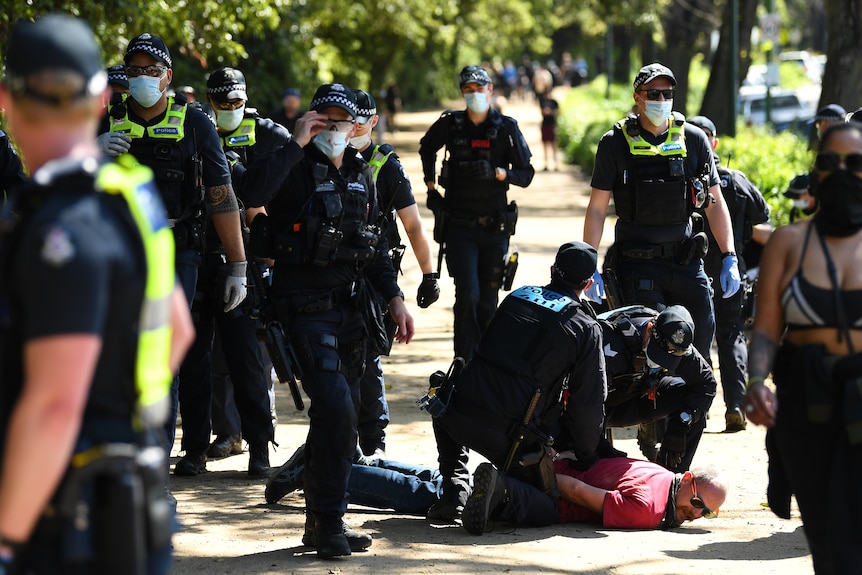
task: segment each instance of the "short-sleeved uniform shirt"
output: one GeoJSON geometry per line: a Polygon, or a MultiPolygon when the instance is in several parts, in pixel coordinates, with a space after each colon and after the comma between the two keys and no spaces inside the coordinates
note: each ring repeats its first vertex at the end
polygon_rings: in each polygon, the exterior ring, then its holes
{"type": "Polygon", "coordinates": [[[665,516],[670,490],[675,474],[653,462],[624,458],[609,458],[600,460],[587,471],[579,471],[570,466],[568,461],[560,460],[555,463],[556,473],[574,477],[594,487],[607,490],[601,515],[563,499],[558,499],[558,522],[563,523],[573,522],[598,523],[607,528],[634,529],[654,529],[660,527],[665,516]]]}
{"type": "MultiPolygon", "coordinates": [[[[376,184],[378,196],[378,204],[386,219],[387,233],[390,247],[395,247],[401,243],[396,220],[396,212],[416,203],[410,181],[396,153],[393,150],[381,168],[376,180],[376,184]]],[[[367,163],[371,160],[375,146],[371,145],[360,153],[367,163]]],[[[386,146],[382,152],[390,148],[386,146]]]]}

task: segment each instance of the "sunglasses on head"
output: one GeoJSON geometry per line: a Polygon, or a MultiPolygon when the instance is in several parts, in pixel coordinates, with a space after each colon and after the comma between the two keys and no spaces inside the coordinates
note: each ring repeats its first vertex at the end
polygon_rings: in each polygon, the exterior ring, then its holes
{"type": "Polygon", "coordinates": [[[706,507],[704,502],[697,493],[696,482],[693,476],[692,479],[692,496],[690,499],[690,503],[694,508],[702,510],[701,517],[712,519],[716,518],[718,515],[718,511],[713,511],[706,507]]]}
{"type": "Polygon", "coordinates": [[[832,172],[838,169],[843,160],[845,167],[848,171],[858,172],[862,172],[862,153],[839,154],[834,152],[820,152],[816,157],[814,166],[817,171],[824,172],[832,172]]]}
{"type": "Polygon", "coordinates": [[[646,100],[658,100],[660,95],[664,97],[665,100],[672,100],[674,97],[675,89],[645,89],[639,91],[646,95],[646,100]]]}

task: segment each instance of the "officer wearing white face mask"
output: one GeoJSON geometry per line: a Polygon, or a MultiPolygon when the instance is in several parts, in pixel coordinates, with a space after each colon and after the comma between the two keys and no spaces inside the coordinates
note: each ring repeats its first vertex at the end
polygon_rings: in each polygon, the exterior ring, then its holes
{"type": "MultiPolygon", "coordinates": [[[[231,182],[229,167],[213,124],[203,112],[188,105],[182,97],[176,98],[167,96],[167,88],[173,78],[172,59],[164,40],[146,32],[129,42],[124,58],[130,93],[113,99],[100,128],[99,144],[104,154],[115,156],[128,151],[141,163],[152,169],[175,238],[177,275],[189,302],[193,300],[201,258],[205,250],[204,229],[209,215],[224,249],[228,270],[222,300],[226,312],[235,308],[247,297],[246,260],[240,224],[239,207],[231,182]]],[[[168,449],[172,448],[175,432],[176,410],[167,425],[168,449]]],[[[174,405],[178,404],[178,380],[172,389],[174,405]]]]}
{"type": "Polygon", "coordinates": [[[448,270],[454,280],[456,291],[454,311],[454,355],[468,359],[497,307],[509,239],[515,232],[517,205],[508,203],[507,192],[510,184],[527,188],[536,172],[530,162],[531,153],[516,121],[491,107],[493,84],[487,71],[480,66],[467,66],[460,73],[460,86],[467,110],[446,111],[428,130],[421,140],[419,153],[422,160],[424,178],[428,191],[428,206],[435,214],[434,238],[445,252],[448,270]],[[445,190],[445,198],[437,190],[437,152],[446,147],[438,182],[445,190]]]}

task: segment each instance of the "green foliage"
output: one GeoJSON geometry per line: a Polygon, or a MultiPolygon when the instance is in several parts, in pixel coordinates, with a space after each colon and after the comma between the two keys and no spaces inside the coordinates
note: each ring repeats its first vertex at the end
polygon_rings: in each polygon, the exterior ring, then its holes
{"type": "Polygon", "coordinates": [[[776,134],[766,127],[753,128],[740,126],[736,138],[720,137],[718,149],[724,164],[741,171],[758,187],[770,206],[770,220],[775,225],[789,223],[789,213],[792,207],[791,201],[782,195],[789,183],[796,175],[808,172],[813,162],[813,153],[807,150],[807,140],[788,131],[776,134]]]}

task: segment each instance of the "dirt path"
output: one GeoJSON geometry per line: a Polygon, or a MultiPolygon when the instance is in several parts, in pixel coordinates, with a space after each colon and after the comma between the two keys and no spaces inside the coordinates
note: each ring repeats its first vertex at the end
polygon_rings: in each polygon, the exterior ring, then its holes
{"type": "MultiPolygon", "coordinates": [[[[208,463],[209,473],[195,478],[170,478],[184,530],[175,539],[175,573],[182,575],[252,574],[495,573],[570,573],[632,575],[706,573],[710,575],[737,575],[741,572],[794,574],[812,573],[810,558],[796,509],[792,520],[782,521],[762,506],[766,487],[766,461],[763,429],[751,427],[742,433],[724,434],[724,406],[719,393],[694,463],[711,461],[726,472],[732,488],[718,520],[701,520],[672,531],[613,531],[585,525],[564,525],[545,528],[525,528],[473,537],[458,527],[435,528],[422,518],[351,506],[347,522],[374,535],[374,544],[367,552],[337,561],[323,561],[300,544],[304,522],[302,492],[287,496],[276,506],[264,503],[264,481],[247,479],[248,454],[208,463]]],[[[429,373],[446,367],[451,357],[453,287],[444,270],[441,300],[423,311],[415,305],[415,292],[422,275],[408,253],[401,283],[417,325],[417,338],[408,346],[398,346],[384,363],[391,414],[386,453],[392,459],[436,465],[436,452],[429,417],[413,403],[425,392],[429,373]]],[[[538,172],[529,189],[514,188],[511,195],[520,205],[520,217],[515,238],[521,258],[515,285],[544,284],[557,247],[565,241],[582,238],[583,215],[589,192],[587,180],[568,166],[562,172],[538,172]]],[[[419,201],[429,234],[434,220],[424,206],[424,189],[418,155],[418,140],[440,112],[398,114],[399,131],[390,137],[415,185],[419,184],[419,201]]],[[[270,452],[273,465],[281,465],[305,439],[308,416],[294,410],[287,388],[280,385],[277,389],[278,424],[275,438],[280,446],[270,452]]],[[[534,154],[534,166],[544,166],[539,139],[539,112],[536,104],[511,104],[504,112],[517,118],[534,154]]],[[[631,430],[617,430],[615,445],[633,457],[640,456],[631,430]]],[[[613,237],[609,226],[604,238],[613,237]]]]}

